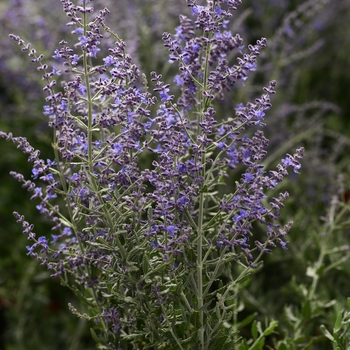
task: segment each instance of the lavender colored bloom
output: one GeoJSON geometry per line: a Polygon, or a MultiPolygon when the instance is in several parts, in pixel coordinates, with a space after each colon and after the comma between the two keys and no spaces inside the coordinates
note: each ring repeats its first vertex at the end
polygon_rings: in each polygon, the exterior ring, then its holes
{"type": "MultiPolygon", "coordinates": [[[[287,244],[284,237],[288,227],[280,228],[278,218],[288,195],[284,193],[268,198],[267,189],[274,188],[288,174],[287,167],[299,171],[302,149],[282,160],[274,171],[266,171],[263,161],[267,154],[268,141],[261,130],[263,118],[271,106],[271,97],[275,92],[276,81],[272,81],[253,102],[239,103],[228,119],[217,113],[217,102],[222,100],[255,70],[258,57],[266,45],[266,39],[262,38],[244,52],[243,38],[230,32],[228,21],[240,1],[228,0],[202,6],[193,0],[187,0],[192,15],[182,15],[174,34],[164,33],[162,38],[172,64],[177,71],[173,86],[164,82],[161,75],[153,71],[148,83],[127,52],[125,43],[106,26],[107,8],[96,12],[84,2],[81,7],[68,0],[61,0],[73,35],[78,35],[79,42],[72,47],[64,39],[52,57],[62,62],[62,88],[49,73],[42,62],[43,57],[31,53],[34,61],[44,73],[46,101],[44,111],[54,132],[53,144],[57,160],[45,162],[25,138],[1,132],[0,137],[13,142],[33,164],[33,182],[16,173],[11,174],[41,202],[35,207],[53,224],[50,242],[44,237],[35,240],[34,226],[18,213],[13,214],[33,244],[27,247],[29,254],[51,270],[52,276],[66,278],[84,295],[88,295],[93,317],[107,335],[104,339],[113,339],[115,347],[125,346],[125,338],[137,334],[141,344],[152,339],[151,347],[160,347],[162,338],[157,332],[173,324],[191,323],[192,316],[184,320],[185,313],[195,311],[203,320],[180,331],[191,340],[193,329],[205,327],[203,319],[207,316],[211,325],[224,320],[211,311],[204,315],[205,305],[211,304],[213,282],[221,278],[219,271],[237,261],[247,273],[254,268],[262,253],[270,253],[278,243],[284,250],[287,244]],[[266,234],[256,240],[254,222],[265,228],[266,234]],[[98,51],[102,55],[100,64],[95,63],[98,51]],[[232,186],[227,181],[232,173],[235,178],[232,186]],[[145,336],[139,332],[140,325],[145,328],[145,336]],[[35,180],[42,180],[42,188],[36,185],[35,180]]],[[[177,327],[166,329],[167,334],[179,336],[177,327]]],[[[13,36],[13,40],[26,47],[19,37],[13,36]]]]}
{"type": "Polygon", "coordinates": [[[47,105],[45,105],[44,107],[43,105],[44,113],[43,111],[44,115],[54,115],[54,111],[53,111],[52,107],[51,107],[47,105]]]}
{"type": "Polygon", "coordinates": [[[80,27],[76,28],[76,29],[72,31],[72,34],[82,35],[84,33],[84,29],[81,27],[80,27]]]}
{"type": "Polygon", "coordinates": [[[159,95],[161,99],[162,102],[167,102],[172,100],[173,98],[174,97],[168,94],[169,90],[168,85],[162,85],[158,87],[157,86],[157,90],[156,88],[155,91],[159,91],[159,95]]]}
{"type": "Polygon", "coordinates": [[[34,252],[35,246],[33,249],[33,246],[26,246],[26,248],[28,251],[28,255],[30,255],[34,257],[35,257],[34,252]]]}
{"type": "Polygon", "coordinates": [[[184,81],[181,77],[180,75],[176,75],[174,79],[174,82],[179,86],[183,86],[184,82],[184,81]]]}
{"type": "Polygon", "coordinates": [[[287,155],[287,157],[281,160],[285,168],[289,167],[293,167],[293,169],[295,173],[299,173],[299,168],[300,170],[301,166],[298,160],[300,158],[297,156],[294,157],[290,155],[287,155]]]}
{"type": "Polygon", "coordinates": [[[174,225],[170,225],[166,227],[166,231],[168,232],[171,237],[173,237],[176,231],[177,227],[174,225]]]}
{"type": "Polygon", "coordinates": [[[90,49],[90,53],[91,57],[96,58],[98,57],[96,56],[97,54],[100,50],[101,49],[95,46],[94,46],[90,49]]]}
{"type": "Polygon", "coordinates": [[[46,237],[42,236],[43,237],[39,237],[38,242],[40,244],[44,246],[47,246],[48,245],[48,241],[47,241],[46,237]]]}
{"type": "Polygon", "coordinates": [[[80,57],[76,54],[74,54],[74,55],[70,57],[72,65],[74,65],[74,66],[78,64],[79,58],[80,57]]]}
{"type": "Polygon", "coordinates": [[[248,184],[252,182],[252,180],[253,182],[255,178],[254,174],[247,173],[243,174],[244,181],[243,179],[243,181],[248,184]]]}
{"type": "Polygon", "coordinates": [[[247,211],[243,209],[240,209],[240,210],[239,214],[237,214],[233,217],[233,221],[238,222],[238,221],[246,219],[249,215],[247,211]]]}
{"type": "Polygon", "coordinates": [[[105,58],[103,60],[106,66],[107,67],[111,66],[111,65],[116,63],[115,59],[111,56],[110,55],[105,58]]]}
{"type": "Polygon", "coordinates": [[[54,65],[52,68],[52,73],[55,75],[61,75],[61,70],[58,70],[54,65]]]}
{"type": "Polygon", "coordinates": [[[37,179],[40,173],[41,172],[37,169],[33,168],[32,171],[32,175],[33,179],[37,179]]]}
{"type": "Polygon", "coordinates": [[[34,193],[30,199],[32,200],[39,197],[43,196],[42,189],[43,188],[37,187],[34,189],[34,193]]]}
{"type": "MultiPolygon", "coordinates": [[[[52,173],[49,173],[44,176],[40,177],[41,180],[52,183],[53,182],[55,181],[54,177],[52,173]]],[[[34,172],[34,169],[33,170],[34,172]]]]}
{"type": "Polygon", "coordinates": [[[113,144],[113,152],[117,154],[118,155],[120,155],[123,151],[123,146],[119,143],[117,142],[113,144]]]}
{"type": "Polygon", "coordinates": [[[255,115],[258,119],[262,119],[264,117],[265,113],[263,111],[259,110],[257,110],[256,112],[255,110],[255,115]]]}
{"type": "Polygon", "coordinates": [[[57,48],[54,52],[56,54],[52,56],[54,59],[58,59],[62,57],[62,56],[59,51],[57,48]]]}

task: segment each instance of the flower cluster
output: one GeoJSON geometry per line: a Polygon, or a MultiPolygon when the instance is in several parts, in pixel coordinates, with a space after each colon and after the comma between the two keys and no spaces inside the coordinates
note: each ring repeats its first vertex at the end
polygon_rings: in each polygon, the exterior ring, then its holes
{"type": "MultiPolygon", "coordinates": [[[[288,173],[287,167],[299,171],[302,149],[284,159],[275,171],[267,171],[262,164],[268,143],[261,130],[265,113],[271,107],[270,96],[275,93],[275,81],[271,82],[261,97],[245,105],[239,103],[231,118],[223,119],[216,115],[216,103],[240,81],[244,81],[255,68],[257,59],[267,40],[263,38],[248,47],[248,53],[243,53],[242,39],[227,29],[228,20],[241,1],[235,0],[209,1],[205,7],[192,0],[187,1],[194,18],[180,16],[180,25],[175,34],[163,33],[163,40],[170,53],[170,62],[179,66],[179,74],[174,77],[175,87],[163,81],[161,76],[153,71],[148,87],[126,50],[126,45],[104,23],[109,10],[104,9],[97,13],[84,1],[80,7],[67,0],[61,0],[75,39],[75,46],[62,41],[52,57],[63,67],[65,80],[61,80],[60,72],[43,63],[43,57],[16,35],[10,35],[40,68],[47,83],[44,90],[47,94],[44,111],[53,130],[53,147],[56,161],[40,159],[40,152],[31,148],[26,139],[1,132],[0,136],[13,141],[33,162],[32,181],[15,172],[11,174],[34,194],[31,198],[40,201],[36,209],[53,223],[51,238],[36,237],[32,226],[19,213],[14,214],[33,244],[27,247],[28,253],[69,284],[74,280],[76,291],[93,305],[93,318],[108,336],[110,346],[124,346],[131,337],[134,343],[148,339],[161,343],[165,334],[169,334],[181,350],[182,340],[192,336],[197,349],[216,341],[212,324],[224,319],[203,307],[211,298],[211,290],[215,281],[223,277],[223,269],[217,268],[238,262],[248,269],[255,268],[262,255],[278,244],[286,248],[285,236],[291,225],[280,227],[278,219],[287,192],[267,201],[267,191],[276,187],[288,173]],[[175,325],[174,314],[183,306],[190,314],[198,310],[201,326],[198,332],[190,325],[187,331],[175,325]],[[117,41],[104,57],[100,57],[100,45],[105,35],[113,35],[117,41]],[[254,234],[253,222],[266,226],[265,236],[257,239],[254,234]],[[204,317],[210,319],[211,330],[204,334],[204,317]],[[233,175],[235,185],[229,185],[233,175]]],[[[185,314],[176,316],[178,325],[188,323],[185,314]]],[[[228,294],[234,279],[225,287],[228,294]]],[[[228,276],[237,273],[234,266],[228,276]]],[[[227,311],[220,309],[217,314],[222,315],[227,311]]]]}

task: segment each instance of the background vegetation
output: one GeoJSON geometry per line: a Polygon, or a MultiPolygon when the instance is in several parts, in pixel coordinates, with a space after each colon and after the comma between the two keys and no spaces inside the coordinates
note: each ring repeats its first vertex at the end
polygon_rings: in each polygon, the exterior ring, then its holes
{"type": "MultiPolygon", "coordinates": [[[[268,46],[259,62],[256,72],[218,107],[222,115],[228,115],[238,103],[247,101],[256,95],[257,88],[275,78],[278,83],[278,92],[273,101],[273,107],[266,118],[265,134],[270,140],[270,153],[266,163],[272,166],[285,154],[302,145],[306,150],[301,176],[290,178],[282,184],[291,195],[282,214],[282,222],[294,221],[287,251],[276,251],[265,259],[265,266],[251,277],[240,297],[240,317],[263,322],[274,319],[279,321],[278,334],[270,337],[268,345],[272,347],[279,342],[278,349],[332,349],[338,335],[340,349],[347,349],[347,299],[350,295],[350,267],[348,259],[350,255],[350,161],[349,156],[350,134],[350,105],[349,101],[350,81],[350,38],[348,28],[350,20],[350,3],[346,0],[329,1],[325,0],[302,1],[286,0],[245,0],[230,25],[233,31],[240,33],[246,45],[263,36],[268,39],[268,46]]],[[[12,216],[14,210],[23,213],[29,222],[36,222],[36,233],[43,236],[49,232],[50,226],[37,218],[37,211],[29,199],[29,195],[9,175],[10,170],[19,171],[29,178],[31,169],[24,156],[9,143],[1,141],[0,172],[0,349],[94,349],[94,343],[90,338],[88,325],[69,313],[67,303],[74,297],[26,254],[26,238],[12,216]]],[[[59,1],[13,0],[7,1],[1,0],[0,5],[0,130],[27,137],[34,147],[42,150],[43,158],[52,158],[50,144],[51,135],[42,112],[44,102],[43,83],[26,55],[21,55],[7,34],[12,33],[22,36],[49,60],[58,42],[67,36],[66,20],[59,1]]],[[[162,73],[165,81],[172,76],[172,68],[168,62],[166,49],[162,47],[161,34],[165,31],[173,32],[178,23],[178,14],[188,12],[184,1],[154,0],[118,0],[117,7],[114,0],[95,0],[94,7],[107,7],[112,11],[107,23],[127,42],[129,51],[146,75],[155,70],[162,73]]],[[[248,337],[251,333],[250,323],[241,334],[248,337]]]]}

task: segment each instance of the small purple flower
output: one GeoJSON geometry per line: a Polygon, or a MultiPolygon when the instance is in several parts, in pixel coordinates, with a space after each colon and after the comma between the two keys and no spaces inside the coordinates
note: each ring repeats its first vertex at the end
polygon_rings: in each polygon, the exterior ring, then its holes
{"type": "Polygon", "coordinates": [[[153,125],[153,121],[151,120],[149,121],[144,123],[144,128],[146,132],[149,132],[153,125]]]}
{"type": "Polygon", "coordinates": [[[37,179],[38,177],[38,175],[40,175],[42,171],[38,170],[40,169],[33,168],[32,171],[32,175],[33,179],[37,179]]]}
{"type": "Polygon", "coordinates": [[[277,240],[280,245],[282,248],[282,249],[286,250],[287,248],[287,243],[288,245],[289,241],[284,241],[280,238],[278,236],[277,240]]]}
{"type": "Polygon", "coordinates": [[[255,71],[256,69],[256,64],[255,62],[251,63],[252,62],[248,62],[243,66],[250,71],[255,71]]]}
{"type": "Polygon", "coordinates": [[[44,111],[43,114],[46,115],[51,116],[49,115],[54,115],[54,112],[51,106],[45,105],[43,107],[44,111]]]}
{"type": "Polygon", "coordinates": [[[137,151],[138,152],[142,152],[141,145],[140,141],[136,141],[135,143],[135,147],[134,147],[137,151]]]}
{"type": "Polygon", "coordinates": [[[182,26],[178,26],[175,28],[175,32],[176,34],[174,36],[179,39],[179,41],[178,39],[179,43],[185,39],[184,35],[182,33],[182,26]]]}
{"type": "Polygon", "coordinates": [[[78,28],[72,31],[72,34],[82,35],[84,33],[84,29],[82,27],[78,27],[78,28]]]}
{"type": "Polygon", "coordinates": [[[265,115],[265,113],[261,110],[257,110],[256,112],[255,110],[255,115],[259,120],[263,118],[265,115]]]}
{"type": "Polygon", "coordinates": [[[101,49],[96,46],[92,46],[94,47],[91,47],[90,52],[91,57],[96,58],[98,57],[96,56],[97,54],[100,50],[101,49]]]}
{"type": "Polygon", "coordinates": [[[47,238],[45,236],[41,236],[40,238],[39,236],[38,243],[41,243],[39,244],[43,245],[47,246],[48,244],[47,238]]]}
{"type": "Polygon", "coordinates": [[[57,235],[51,234],[52,239],[51,243],[55,245],[57,242],[59,238],[59,236],[57,235]]]}
{"type": "Polygon", "coordinates": [[[76,54],[75,54],[70,57],[71,61],[71,63],[73,66],[77,65],[79,60],[79,56],[76,54]]]}
{"type": "Polygon", "coordinates": [[[77,90],[81,95],[85,97],[86,95],[87,87],[81,84],[77,89],[77,90]]]}
{"type": "Polygon", "coordinates": [[[249,173],[245,173],[244,175],[243,173],[244,182],[248,184],[254,181],[255,177],[253,174],[249,173]]]}
{"type": "Polygon", "coordinates": [[[183,196],[179,198],[176,203],[179,210],[181,211],[185,210],[189,202],[188,203],[188,199],[187,196],[183,196]]]}
{"type": "Polygon", "coordinates": [[[240,220],[245,220],[249,215],[249,214],[246,210],[242,209],[241,208],[239,214],[236,214],[233,218],[232,220],[235,222],[242,221],[240,220]]]}
{"type": "Polygon", "coordinates": [[[105,59],[104,57],[103,60],[106,66],[108,67],[115,63],[116,62],[114,58],[113,57],[109,55],[109,57],[108,55],[105,59]]]}
{"type": "Polygon", "coordinates": [[[172,100],[174,96],[168,94],[169,90],[169,88],[166,88],[166,87],[162,89],[159,94],[162,102],[167,102],[172,100]]]}
{"type": "Polygon", "coordinates": [[[174,82],[179,86],[180,86],[180,87],[184,85],[184,81],[180,75],[176,75],[174,78],[174,82]]]}
{"type": "Polygon", "coordinates": [[[55,66],[53,66],[52,71],[52,73],[55,75],[59,75],[57,76],[61,75],[61,70],[57,70],[55,66]]]}
{"type": "Polygon", "coordinates": [[[287,157],[283,159],[282,158],[282,162],[285,167],[293,166],[293,163],[291,157],[287,157]]]}
{"type": "Polygon", "coordinates": [[[217,145],[217,147],[221,150],[225,149],[226,145],[224,142],[220,141],[217,145]]]}
{"type": "Polygon", "coordinates": [[[54,59],[58,59],[62,57],[62,55],[60,53],[58,49],[57,48],[54,52],[54,55],[52,56],[54,59]]]}
{"type": "Polygon", "coordinates": [[[122,102],[122,101],[117,95],[114,100],[114,104],[111,104],[111,106],[115,108],[119,106],[122,102]]]}
{"type": "Polygon", "coordinates": [[[245,108],[243,104],[241,103],[239,103],[235,109],[237,113],[238,112],[244,111],[245,108]]]}
{"type": "Polygon", "coordinates": [[[50,159],[47,159],[47,165],[52,167],[53,166],[57,165],[57,164],[56,160],[51,161],[50,159]]]}
{"type": "Polygon", "coordinates": [[[34,193],[30,199],[32,200],[38,198],[42,197],[43,196],[42,189],[41,187],[37,187],[34,189],[34,193]]]}
{"type": "Polygon", "coordinates": [[[78,38],[79,42],[79,46],[85,46],[89,41],[87,37],[83,35],[79,37],[78,38]]]}
{"type": "Polygon", "coordinates": [[[79,190],[79,197],[84,198],[89,195],[89,191],[87,189],[83,188],[79,190]]]}
{"type": "Polygon", "coordinates": [[[183,163],[178,163],[176,167],[178,172],[181,174],[183,174],[187,172],[188,168],[188,166],[187,165],[183,163]]]}
{"type": "Polygon", "coordinates": [[[153,240],[155,241],[150,242],[150,246],[153,248],[157,248],[159,246],[159,242],[157,240],[153,240]]]}
{"type": "Polygon", "coordinates": [[[79,175],[77,173],[73,173],[71,177],[71,181],[75,182],[79,180],[79,175]]]}
{"type": "Polygon", "coordinates": [[[192,12],[193,15],[198,16],[199,13],[204,10],[204,7],[202,6],[194,6],[191,8],[192,12]]]}
{"type": "Polygon", "coordinates": [[[62,235],[67,236],[68,236],[72,235],[72,231],[71,228],[67,227],[65,227],[62,232],[62,235]]]}
{"type": "Polygon", "coordinates": [[[34,253],[34,251],[35,247],[33,246],[26,246],[26,248],[28,251],[28,253],[27,254],[31,256],[35,256],[34,253]]]}
{"type": "Polygon", "coordinates": [[[299,169],[301,168],[301,164],[292,156],[291,155],[287,155],[287,157],[283,159],[282,160],[283,166],[287,168],[288,166],[293,167],[293,171],[296,173],[299,173],[299,169]]]}
{"type": "Polygon", "coordinates": [[[177,226],[173,225],[168,225],[167,227],[166,225],[166,230],[172,238],[174,236],[177,229],[177,226]]]}
{"type": "Polygon", "coordinates": [[[55,181],[54,177],[52,173],[48,173],[47,175],[40,177],[41,180],[51,183],[55,181]]]}
{"type": "Polygon", "coordinates": [[[246,149],[242,151],[242,155],[243,155],[245,161],[249,161],[250,159],[250,157],[252,153],[250,149],[246,149]]]}
{"type": "Polygon", "coordinates": [[[48,199],[50,199],[57,198],[57,194],[52,192],[53,191],[48,190],[47,191],[46,195],[48,199]]]}
{"type": "Polygon", "coordinates": [[[113,153],[114,153],[118,155],[122,154],[123,150],[123,146],[120,143],[116,142],[113,145],[113,151],[112,149],[113,153]]]}

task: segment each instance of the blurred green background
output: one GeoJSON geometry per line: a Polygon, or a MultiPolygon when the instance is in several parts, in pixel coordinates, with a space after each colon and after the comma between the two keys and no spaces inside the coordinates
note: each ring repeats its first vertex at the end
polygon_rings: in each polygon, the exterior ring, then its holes
{"type": "MultiPolygon", "coordinates": [[[[289,237],[289,250],[281,252],[277,250],[265,259],[265,268],[252,277],[241,297],[245,307],[243,314],[258,312],[258,317],[280,318],[281,337],[294,329],[281,315],[284,307],[289,306],[297,313],[304,299],[302,286],[310,285],[311,279],[307,272],[320,255],[322,235],[326,228],[332,198],[336,198],[346,206],[350,191],[350,102],[349,98],[350,84],[350,4],[348,0],[327,1],[261,0],[244,0],[228,27],[243,37],[246,46],[263,36],[268,39],[268,46],[259,60],[259,66],[243,86],[237,86],[217,108],[220,116],[226,117],[238,103],[248,101],[258,96],[271,79],[277,79],[278,86],[272,109],[266,116],[264,132],[270,140],[269,155],[264,164],[271,168],[285,155],[301,145],[307,149],[300,177],[291,176],[278,190],[287,190],[291,194],[281,218],[283,224],[293,219],[294,225],[289,237]]],[[[10,143],[0,139],[0,349],[12,350],[31,349],[94,349],[94,343],[90,338],[88,325],[69,313],[67,303],[75,298],[25,253],[27,240],[12,215],[14,210],[24,214],[27,221],[35,223],[35,232],[39,235],[50,235],[50,225],[39,217],[34,203],[29,200],[30,196],[9,174],[12,169],[30,178],[31,167],[26,158],[10,143]]],[[[45,98],[41,76],[29,59],[7,36],[11,33],[19,35],[52,63],[51,56],[59,41],[69,36],[69,29],[65,25],[67,20],[58,0],[14,0],[8,1],[0,0],[0,130],[27,137],[33,146],[41,150],[42,158],[52,158],[50,142],[51,132],[42,113],[45,98]]],[[[147,76],[153,70],[163,74],[164,81],[171,82],[176,70],[168,62],[166,49],[162,45],[161,36],[164,31],[174,32],[180,13],[189,13],[184,1],[162,0],[117,0],[95,0],[93,6],[98,9],[107,6],[111,11],[107,24],[126,41],[128,50],[147,76]]],[[[350,293],[350,269],[347,263],[350,234],[348,225],[349,217],[346,213],[339,219],[342,223],[327,242],[329,249],[337,252],[326,256],[324,264],[331,267],[328,274],[318,284],[317,297],[326,304],[336,299],[337,304],[325,307],[304,327],[310,336],[320,336],[320,342],[312,349],[332,349],[320,335],[319,323],[332,327],[337,309],[341,309],[350,293]]]]}

